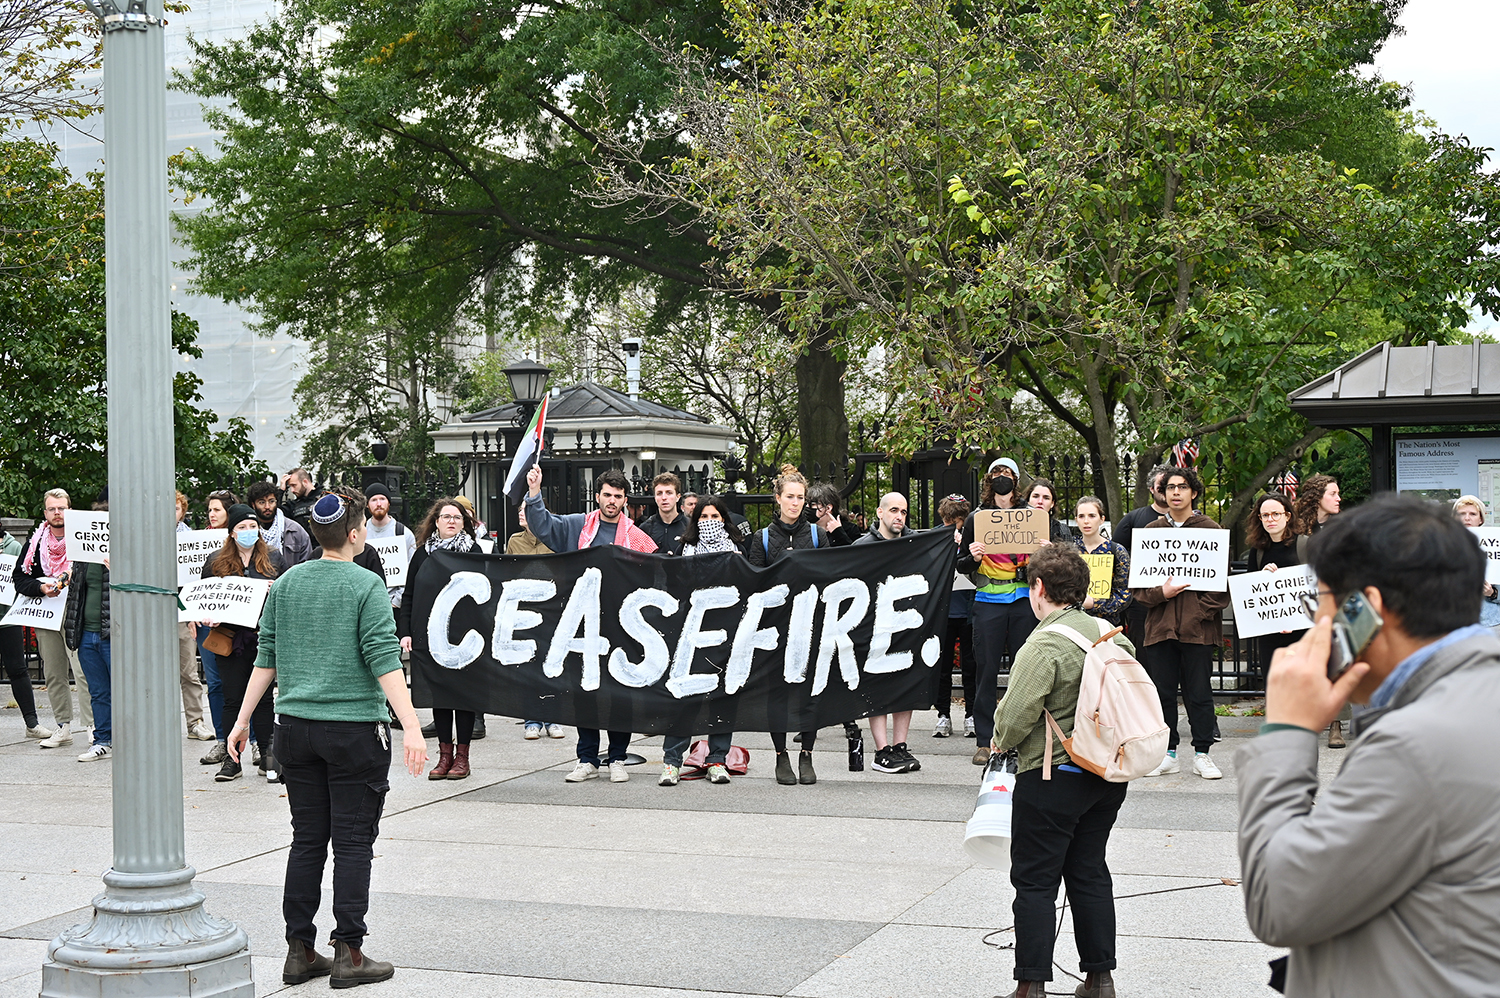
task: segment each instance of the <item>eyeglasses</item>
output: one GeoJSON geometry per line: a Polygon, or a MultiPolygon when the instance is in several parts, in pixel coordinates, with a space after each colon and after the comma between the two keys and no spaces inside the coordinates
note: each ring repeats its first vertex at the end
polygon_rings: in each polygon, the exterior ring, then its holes
{"type": "Polygon", "coordinates": [[[441,514],[435,519],[442,521],[461,521],[464,519],[461,515],[450,514],[441,514]]]}
{"type": "Polygon", "coordinates": [[[1162,492],[1183,491],[1192,491],[1192,487],[1185,483],[1174,483],[1163,486],[1162,492]]]}
{"type": "Polygon", "coordinates": [[[1262,520],[1280,519],[1285,518],[1288,514],[1283,511],[1274,511],[1260,514],[1262,520]]]}

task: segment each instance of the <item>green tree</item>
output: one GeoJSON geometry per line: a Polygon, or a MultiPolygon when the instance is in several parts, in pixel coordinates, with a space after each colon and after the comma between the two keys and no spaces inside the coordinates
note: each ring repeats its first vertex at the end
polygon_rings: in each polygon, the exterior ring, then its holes
{"type": "MultiPolygon", "coordinates": [[[[56,486],[89,500],[107,483],[107,404],[102,178],[92,174],[86,183],[73,180],[55,164],[56,149],[33,140],[0,141],[0,388],[0,424],[9,428],[0,438],[0,508],[12,511],[36,510],[42,491],[56,486]]],[[[266,470],[252,459],[249,426],[241,419],[231,419],[223,430],[215,430],[216,415],[197,407],[199,379],[181,372],[174,379],[178,489],[198,497],[222,482],[266,470]]],[[[172,344],[180,354],[201,356],[194,342],[197,326],[189,317],[173,313],[172,344]]]]}

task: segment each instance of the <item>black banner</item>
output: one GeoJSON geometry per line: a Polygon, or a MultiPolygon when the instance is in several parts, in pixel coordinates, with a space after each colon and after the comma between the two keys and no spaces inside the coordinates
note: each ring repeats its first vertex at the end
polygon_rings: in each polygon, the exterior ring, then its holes
{"type": "Polygon", "coordinates": [[[809,730],[869,715],[931,706],[937,688],[947,692],[950,672],[939,667],[956,551],[951,530],[943,529],[891,541],[791,553],[768,568],[755,568],[736,553],[677,558],[642,554],[611,545],[576,552],[532,557],[435,552],[427,558],[406,590],[413,603],[412,690],[416,705],[471,710],[512,717],[647,734],[809,730]]]}

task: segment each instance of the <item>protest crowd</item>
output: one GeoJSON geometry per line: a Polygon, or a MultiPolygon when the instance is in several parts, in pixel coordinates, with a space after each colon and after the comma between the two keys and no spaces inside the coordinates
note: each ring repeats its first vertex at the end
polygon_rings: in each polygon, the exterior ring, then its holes
{"type": "MultiPolygon", "coordinates": [[[[890,776],[919,771],[916,736],[974,738],[973,765],[1013,775],[1012,877],[1016,934],[1013,998],[1042,996],[1053,976],[1057,891],[1066,883],[1085,998],[1115,995],[1115,915],[1106,847],[1131,779],[1181,773],[1220,780],[1212,671],[1238,581],[1228,581],[1228,530],[1201,511],[1204,485],[1195,468],[1163,465],[1148,472],[1149,505],[1112,512],[1094,495],[1058,509],[1056,486],[1003,456],[984,469],[977,496],[948,495],[935,502],[933,531],[913,531],[909,496],[884,494],[866,527],[841,507],[839,492],[786,465],[775,479],[773,516],[758,530],[718,495],[686,495],[676,474],[655,476],[645,519],[632,519],[629,481],[616,470],[598,475],[589,513],[548,510],[537,464],[517,478],[519,532],[492,539],[465,496],[440,497],[414,524],[396,521],[385,486],[318,488],[306,470],[209,496],[199,518],[185,495],[176,495],[180,551],[198,551],[184,574],[179,648],[184,736],[205,742],[204,779],[229,784],[252,771],[286,790],[294,832],[285,888],[287,984],[328,976],[337,988],[390,979],[396,968],[362,953],[373,850],[396,730],[401,761],[414,776],[461,781],[483,765],[485,693],[460,705],[443,691],[469,638],[452,645],[436,606],[453,607],[454,560],[493,550],[513,566],[601,548],[627,561],[589,560],[562,615],[566,618],[586,582],[609,590],[612,566],[665,555],[677,571],[749,577],[823,559],[873,557],[886,545],[940,543],[952,586],[924,630],[937,662],[896,701],[838,718],[780,705],[758,715],[773,741],[776,784],[813,787],[819,727],[843,727],[851,769],[869,767],[890,776]],[[1105,776],[1075,738],[1096,701],[1084,681],[1100,649],[1145,671],[1160,753],[1129,774],[1105,776]],[[329,844],[337,867],[332,957],[318,953],[313,923],[329,844]],[[213,592],[236,610],[193,613],[195,593],[213,592]],[[913,711],[934,709],[932,731],[913,731],[913,711]],[[1038,536],[1007,549],[1006,530],[1038,536]],[[423,728],[412,700],[433,708],[423,728]]],[[[1267,689],[1266,724],[1237,758],[1246,915],[1262,940],[1291,949],[1280,983],[1291,994],[1493,994],[1500,975],[1500,799],[1482,779],[1496,739],[1486,712],[1500,694],[1500,599],[1471,533],[1492,515],[1474,495],[1447,505],[1386,496],[1345,512],[1336,479],[1313,475],[1294,496],[1270,490],[1251,505],[1243,526],[1245,585],[1283,594],[1256,641],[1267,689]],[[1344,613],[1382,622],[1334,672],[1341,636],[1329,619],[1344,613]],[[1319,743],[1349,751],[1340,777],[1318,794],[1319,743]]],[[[40,522],[28,537],[0,535],[13,604],[39,616],[0,627],[0,653],[28,736],[46,753],[72,746],[81,764],[112,756],[109,557],[75,551],[69,494],[53,488],[40,495],[40,522]],[[26,665],[25,635],[33,635],[52,716],[43,723],[26,665]]],[[[732,694],[733,656],[767,651],[797,683],[861,680],[846,626],[815,646],[744,623],[734,637],[702,629],[702,588],[695,590],[666,689],[693,690],[693,650],[732,644],[724,692],[732,694]]],[[[726,726],[685,710],[651,731],[663,736],[659,787],[729,783],[749,765],[726,726]]],[[[563,781],[626,783],[632,732],[602,713],[573,723],[577,760],[563,781]]],[[[504,580],[490,655],[531,645],[508,664],[532,662],[538,648],[518,635],[538,621],[504,580]]],[[[608,653],[583,608],[578,639],[541,652],[547,677],[569,656],[608,653]]],[[[811,623],[813,609],[781,584],[752,605],[811,623]]],[[[517,716],[525,740],[567,738],[564,715],[517,716]]],[[[677,614],[675,596],[646,587],[625,600],[677,614]]],[[[869,595],[834,598],[830,583],[821,598],[831,619],[869,595]]],[[[643,669],[615,650],[607,675],[643,669]]],[[[90,512],[107,513],[107,491],[90,512]]]]}

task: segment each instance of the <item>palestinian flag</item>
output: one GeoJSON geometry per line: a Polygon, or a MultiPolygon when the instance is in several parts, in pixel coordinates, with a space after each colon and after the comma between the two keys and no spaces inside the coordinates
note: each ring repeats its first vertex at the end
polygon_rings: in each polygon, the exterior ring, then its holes
{"type": "Polygon", "coordinates": [[[530,468],[539,461],[543,446],[543,436],[549,397],[544,395],[528,427],[518,445],[504,488],[504,494],[511,505],[520,504],[527,492],[527,474],[530,468]]]}

